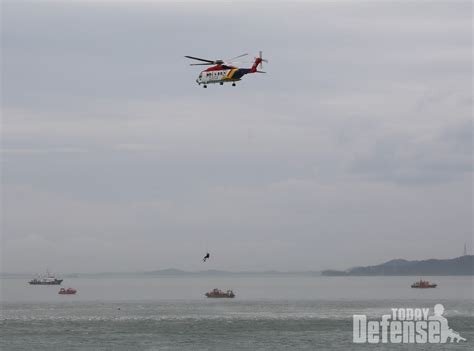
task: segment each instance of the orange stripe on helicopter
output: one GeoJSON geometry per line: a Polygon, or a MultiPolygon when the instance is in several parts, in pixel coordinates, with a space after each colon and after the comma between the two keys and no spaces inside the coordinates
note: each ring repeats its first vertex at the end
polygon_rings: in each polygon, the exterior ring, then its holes
{"type": "Polygon", "coordinates": [[[225,79],[232,79],[232,77],[234,74],[238,69],[239,68],[234,68],[230,70],[226,76],[225,79]]]}

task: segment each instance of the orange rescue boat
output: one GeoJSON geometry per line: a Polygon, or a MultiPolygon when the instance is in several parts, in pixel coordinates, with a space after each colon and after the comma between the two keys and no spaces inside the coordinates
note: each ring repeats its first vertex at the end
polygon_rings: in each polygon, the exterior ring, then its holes
{"type": "Polygon", "coordinates": [[[68,289],[62,288],[61,288],[58,293],[59,294],[63,294],[68,295],[68,294],[72,295],[76,294],[77,290],[72,288],[66,288],[68,289]]]}

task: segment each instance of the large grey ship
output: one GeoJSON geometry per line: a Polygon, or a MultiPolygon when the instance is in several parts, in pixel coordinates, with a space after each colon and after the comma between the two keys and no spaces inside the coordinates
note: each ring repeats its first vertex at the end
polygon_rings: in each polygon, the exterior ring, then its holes
{"type": "Polygon", "coordinates": [[[59,285],[62,283],[63,279],[57,279],[53,274],[48,271],[47,271],[46,275],[39,275],[31,280],[29,282],[30,285],[59,285]]]}

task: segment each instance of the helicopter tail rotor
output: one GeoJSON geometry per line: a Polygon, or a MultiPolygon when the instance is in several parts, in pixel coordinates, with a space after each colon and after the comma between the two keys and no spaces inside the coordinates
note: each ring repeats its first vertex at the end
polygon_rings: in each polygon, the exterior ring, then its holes
{"type": "Polygon", "coordinates": [[[268,60],[263,58],[262,55],[262,51],[259,51],[259,56],[258,58],[260,59],[259,68],[262,69],[263,67],[263,62],[269,63],[268,62],[268,60]]]}
{"type": "Polygon", "coordinates": [[[262,51],[260,51],[259,54],[259,56],[254,58],[255,60],[251,70],[252,70],[253,73],[257,72],[260,73],[265,73],[261,71],[259,71],[257,69],[257,67],[261,69],[262,67],[263,69],[263,62],[268,62],[268,60],[264,59],[262,56],[262,51]]]}

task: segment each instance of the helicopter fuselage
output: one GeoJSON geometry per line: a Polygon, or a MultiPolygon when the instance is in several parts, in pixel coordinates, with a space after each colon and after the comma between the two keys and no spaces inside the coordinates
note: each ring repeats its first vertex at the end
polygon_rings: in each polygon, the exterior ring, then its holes
{"type": "Polygon", "coordinates": [[[253,70],[250,68],[239,68],[231,66],[223,65],[216,65],[205,70],[200,73],[196,81],[199,85],[203,84],[205,86],[208,84],[213,84],[218,83],[222,85],[226,82],[233,82],[240,81],[244,75],[249,73],[253,73],[253,70]]]}

